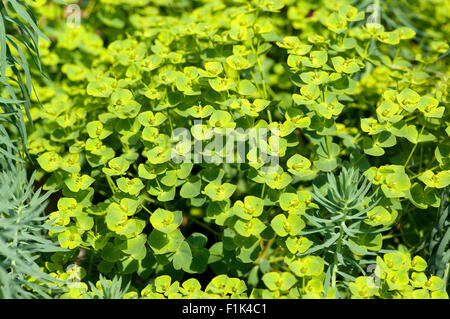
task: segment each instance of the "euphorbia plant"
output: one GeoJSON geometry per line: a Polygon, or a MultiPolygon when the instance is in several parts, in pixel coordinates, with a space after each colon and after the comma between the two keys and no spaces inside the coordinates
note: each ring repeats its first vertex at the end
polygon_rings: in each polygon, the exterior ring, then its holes
{"type": "MultiPolygon", "coordinates": [[[[131,283],[128,294],[123,294],[115,279],[111,285],[117,288],[117,295],[131,297],[247,297],[256,298],[447,297],[442,280],[432,274],[423,274],[427,251],[420,247],[436,224],[422,220],[436,212],[441,203],[440,192],[449,185],[449,120],[447,94],[448,61],[444,57],[446,42],[419,43],[416,31],[409,27],[368,21],[366,15],[349,1],[236,1],[157,2],[145,1],[93,1],[86,9],[86,19],[78,28],[69,27],[59,20],[57,7],[34,7],[48,17],[46,29],[56,40],[43,51],[43,62],[55,80],[35,88],[43,106],[30,110],[36,125],[30,137],[29,149],[39,165],[44,188],[58,191],[57,208],[49,215],[54,224],[65,228],[51,232],[53,239],[72,251],[87,251],[87,258],[79,262],[86,273],[83,281],[97,282],[100,273],[112,279],[118,274],[131,283]],[[213,144],[219,139],[229,141],[231,137],[243,140],[244,154],[235,148],[230,152],[227,144],[213,144]],[[267,137],[252,148],[254,130],[267,132],[267,137]],[[186,135],[175,140],[181,128],[186,135]],[[377,278],[369,276],[373,265],[377,278]]],[[[64,297],[99,297],[107,282],[102,276],[96,288],[86,285],[74,289],[64,297]]],[[[46,264],[47,270],[60,279],[67,275],[64,269],[70,261],[56,254],[46,264]]],[[[436,34],[443,41],[444,26],[436,34]]],[[[420,1],[431,12],[430,6],[420,1]]]]}

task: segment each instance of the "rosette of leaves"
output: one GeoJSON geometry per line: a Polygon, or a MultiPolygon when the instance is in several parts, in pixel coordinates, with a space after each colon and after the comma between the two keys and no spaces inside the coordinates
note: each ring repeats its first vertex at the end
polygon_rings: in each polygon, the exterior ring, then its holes
{"type": "Polygon", "coordinates": [[[41,254],[64,250],[48,238],[47,232],[53,228],[45,220],[44,212],[46,205],[46,201],[50,193],[44,195],[34,189],[35,174],[28,178],[23,160],[17,157],[18,152],[17,145],[9,137],[5,129],[0,126],[0,233],[0,298],[35,298],[42,297],[49,298],[62,290],[58,287],[61,283],[53,277],[42,271],[36,260],[41,254]]]}
{"type": "Polygon", "coordinates": [[[92,284],[91,282],[89,283],[93,294],[88,293],[88,296],[93,299],[122,299],[126,294],[130,285],[130,281],[123,289],[122,284],[122,278],[115,276],[112,280],[108,280],[108,279],[101,275],[100,276],[99,280],[96,285],[92,284]]]}

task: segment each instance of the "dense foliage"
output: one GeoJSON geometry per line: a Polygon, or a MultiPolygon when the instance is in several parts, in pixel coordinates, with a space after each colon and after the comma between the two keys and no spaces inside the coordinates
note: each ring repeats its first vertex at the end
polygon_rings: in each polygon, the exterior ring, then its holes
{"type": "Polygon", "coordinates": [[[40,255],[41,269],[62,282],[71,279],[63,296],[55,290],[52,295],[72,298],[447,298],[450,230],[448,216],[448,187],[450,183],[450,120],[448,98],[448,37],[450,1],[373,1],[215,0],[207,1],[133,0],[65,1],[80,4],[81,24],[72,23],[74,12],[50,1],[27,1],[38,17],[39,25],[51,41],[40,41],[38,47],[46,78],[36,78],[27,148],[44,190],[53,192],[48,219],[55,228],[48,231],[52,239],[68,251],[40,255]],[[239,137],[251,145],[250,128],[270,131],[265,145],[267,155],[249,151],[239,162],[236,148],[229,162],[226,144],[217,149],[212,137],[230,140],[229,129],[236,130],[239,137]],[[265,169],[267,163],[263,155],[280,156],[274,171],[265,169]],[[172,135],[180,128],[188,129],[193,138],[175,139],[172,135]],[[199,145],[203,160],[187,156],[199,145]],[[173,161],[173,150],[185,161],[173,161]]]}

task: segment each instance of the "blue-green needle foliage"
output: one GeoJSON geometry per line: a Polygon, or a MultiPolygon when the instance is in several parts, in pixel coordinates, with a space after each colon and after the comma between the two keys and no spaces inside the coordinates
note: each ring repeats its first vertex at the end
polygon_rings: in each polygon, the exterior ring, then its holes
{"type": "Polygon", "coordinates": [[[90,286],[94,295],[88,293],[88,296],[93,299],[122,299],[125,295],[131,283],[129,282],[122,290],[122,277],[116,276],[111,280],[108,280],[105,276],[100,275],[98,287],[90,282],[90,286]]]}
{"type": "Polygon", "coordinates": [[[376,199],[377,190],[372,191],[373,186],[370,180],[355,168],[348,168],[344,166],[337,179],[332,173],[327,173],[327,182],[325,188],[326,197],[322,195],[319,189],[313,184],[314,191],[312,195],[316,202],[320,204],[326,210],[321,216],[305,215],[308,220],[319,229],[325,230],[325,242],[315,246],[308,251],[309,255],[313,251],[323,251],[330,255],[327,276],[325,286],[330,285],[336,287],[339,275],[344,278],[351,279],[355,273],[366,274],[362,265],[369,262],[365,260],[359,261],[351,257],[351,254],[375,256],[374,251],[381,249],[381,232],[388,230],[384,225],[388,225],[393,218],[383,207],[379,206],[380,198],[376,199]]]}
{"type": "Polygon", "coordinates": [[[431,233],[428,244],[430,272],[434,275],[439,276],[448,284],[450,261],[450,220],[449,216],[450,206],[449,202],[450,196],[450,189],[446,188],[441,195],[441,204],[438,209],[437,220],[436,224],[431,233]]]}
{"type": "MultiPolygon", "coordinates": [[[[360,174],[358,169],[342,167],[343,168],[337,179],[332,173],[327,174],[327,187],[328,199],[321,195],[317,187],[313,186],[315,192],[313,196],[319,203],[331,213],[338,213],[339,218],[344,218],[347,213],[363,207],[375,196],[375,192],[371,193],[369,197],[366,198],[372,188],[372,184],[366,176],[360,174]]],[[[364,211],[353,217],[361,217],[366,212],[364,211]]],[[[369,206],[372,208],[377,202],[369,206]]]]}
{"type": "Polygon", "coordinates": [[[49,193],[42,195],[39,190],[35,193],[33,184],[35,179],[34,173],[28,180],[23,161],[13,155],[18,153],[17,147],[9,137],[5,129],[0,126],[0,261],[0,298],[24,298],[49,297],[58,282],[55,278],[41,271],[36,261],[41,253],[59,251],[64,250],[45,237],[50,227],[45,221],[46,217],[43,215],[49,193]]]}

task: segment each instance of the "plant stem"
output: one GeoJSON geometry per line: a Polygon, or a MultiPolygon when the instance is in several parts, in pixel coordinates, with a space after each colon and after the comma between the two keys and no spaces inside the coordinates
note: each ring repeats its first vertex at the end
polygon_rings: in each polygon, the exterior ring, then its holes
{"type": "MultiPolygon", "coordinates": [[[[345,224],[345,218],[340,224],[339,233],[340,233],[339,237],[337,241],[336,248],[334,256],[334,262],[331,281],[332,281],[331,286],[336,289],[336,284],[337,278],[336,280],[338,268],[338,252],[340,255],[342,248],[342,240],[344,235],[343,226],[344,222],[345,224]]],[[[345,216],[345,212],[344,210],[344,214],[345,216]]]]}
{"type": "Polygon", "coordinates": [[[220,237],[220,234],[205,223],[204,223],[196,218],[192,216],[189,216],[189,217],[193,222],[197,224],[214,234],[215,236],[220,237]]]}
{"type": "Polygon", "coordinates": [[[257,45],[257,53],[256,51],[257,58],[257,62],[258,66],[261,76],[262,85],[264,94],[264,98],[268,99],[267,98],[267,91],[266,87],[264,74],[261,62],[259,57],[258,50],[259,52],[260,42],[258,38],[257,45]]]}
{"type": "Polygon", "coordinates": [[[115,194],[115,193],[117,189],[115,185],[113,180],[112,179],[109,175],[106,175],[107,181],[110,188],[113,194],[115,194]]]}
{"type": "Polygon", "coordinates": [[[89,279],[92,272],[93,263],[94,259],[94,254],[93,250],[89,251],[91,252],[89,262],[88,275],[88,277],[89,279]]]}
{"type": "Polygon", "coordinates": [[[268,241],[265,248],[262,252],[258,258],[255,262],[255,263],[259,263],[265,256],[268,250],[269,250],[276,238],[276,234],[273,238],[268,241]]]}
{"type": "Polygon", "coordinates": [[[270,111],[268,110],[270,109],[266,109],[266,112],[268,116],[269,122],[270,123],[272,123],[272,116],[270,111]]]}
{"type": "Polygon", "coordinates": [[[169,123],[171,131],[172,135],[173,133],[173,126],[172,122],[171,117],[168,110],[167,109],[166,113],[169,123]]]}
{"type": "Polygon", "coordinates": [[[412,157],[413,154],[419,143],[419,141],[423,133],[425,126],[425,122],[420,132],[417,139],[417,143],[415,144],[408,157],[404,165],[402,166],[406,167],[412,157]]]}
{"type": "Polygon", "coordinates": [[[333,264],[332,276],[331,281],[331,285],[334,289],[336,286],[336,276],[338,267],[337,264],[333,264]]]}
{"type": "Polygon", "coordinates": [[[448,281],[448,277],[450,269],[450,263],[447,263],[445,272],[443,276],[443,280],[446,284],[448,281]]]}
{"type": "Polygon", "coordinates": [[[326,146],[328,155],[328,159],[331,159],[330,144],[329,146],[330,142],[329,139],[329,135],[326,135],[326,146]]]}
{"type": "Polygon", "coordinates": [[[284,260],[285,257],[283,256],[279,256],[281,257],[277,257],[270,259],[269,260],[270,263],[275,263],[275,262],[284,260]]]}
{"type": "Polygon", "coordinates": [[[151,215],[152,215],[152,211],[151,213],[150,210],[146,208],[142,203],[141,205],[143,209],[144,207],[144,211],[145,210],[151,215]]]}

